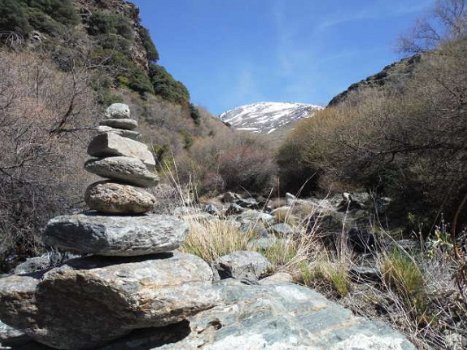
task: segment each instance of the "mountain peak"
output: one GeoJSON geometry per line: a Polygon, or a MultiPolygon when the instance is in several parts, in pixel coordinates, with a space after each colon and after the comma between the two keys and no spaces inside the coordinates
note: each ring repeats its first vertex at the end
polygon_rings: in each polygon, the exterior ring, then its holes
{"type": "Polygon", "coordinates": [[[269,134],[279,129],[285,128],[290,124],[301,119],[311,117],[317,111],[324,107],[316,105],[300,103],[284,102],[259,102],[240,106],[220,114],[219,118],[237,129],[259,133],[264,133],[269,134]]]}

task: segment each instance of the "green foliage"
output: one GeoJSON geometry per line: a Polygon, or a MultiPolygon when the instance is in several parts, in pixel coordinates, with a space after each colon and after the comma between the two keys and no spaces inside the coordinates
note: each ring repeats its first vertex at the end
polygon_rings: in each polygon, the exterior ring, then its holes
{"type": "Polygon", "coordinates": [[[201,115],[199,111],[194,104],[190,103],[189,106],[190,112],[190,116],[194,121],[196,125],[199,125],[200,123],[201,115]]]}
{"type": "Polygon", "coordinates": [[[12,31],[17,33],[23,36],[27,36],[32,29],[28,21],[28,19],[24,9],[22,5],[15,0],[0,0],[0,31],[12,31]]]}
{"type": "Polygon", "coordinates": [[[151,62],[157,62],[159,59],[159,54],[154,43],[151,38],[149,32],[146,28],[141,26],[140,29],[140,36],[144,47],[145,47],[147,54],[147,59],[151,62]]]}
{"type": "Polygon", "coordinates": [[[52,35],[56,35],[60,34],[64,26],[75,25],[79,22],[79,18],[71,0],[0,0],[0,31],[13,31],[25,37],[34,29],[52,35]]]}
{"type": "Polygon", "coordinates": [[[149,68],[150,69],[149,74],[152,84],[154,88],[154,93],[160,96],[166,100],[172,102],[180,104],[184,104],[188,103],[190,97],[187,88],[180,82],[175,80],[169,72],[163,67],[155,64],[151,64],[149,68]]]}
{"type": "Polygon", "coordinates": [[[128,19],[122,16],[113,13],[109,11],[95,11],[90,17],[88,22],[88,26],[87,30],[90,35],[111,34],[115,34],[123,37],[128,40],[133,40],[133,32],[132,28],[128,19]]]}

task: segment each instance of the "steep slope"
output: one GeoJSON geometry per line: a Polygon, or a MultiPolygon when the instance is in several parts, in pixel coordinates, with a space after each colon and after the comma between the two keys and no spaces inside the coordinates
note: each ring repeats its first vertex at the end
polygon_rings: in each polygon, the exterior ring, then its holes
{"type": "Polygon", "coordinates": [[[335,96],[329,103],[328,106],[334,106],[346,100],[350,93],[370,88],[380,87],[389,84],[396,86],[399,85],[403,85],[411,76],[415,67],[420,61],[420,55],[416,55],[411,57],[400,60],[385,67],[379,72],[351,85],[344,91],[335,96]]]}
{"type": "Polygon", "coordinates": [[[241,106],[223,113],[218,117],[227,124],[237,129],[259,133],[270,134],[278,130],[286,128],[294,122],[304,118],[310,117],[318,110],[322,109],[322,106],[299,103],[267,102],[261,102],[241,106]]]}

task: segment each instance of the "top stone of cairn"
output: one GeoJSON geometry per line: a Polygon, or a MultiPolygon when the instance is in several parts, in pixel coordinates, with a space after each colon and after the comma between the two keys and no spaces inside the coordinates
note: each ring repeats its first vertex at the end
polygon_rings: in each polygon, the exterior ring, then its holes
{"type": "Polygon", "coordinates": [[[130,110],[128,105],[121,103],[115,103],[111,105],[106,109],[104,116],[107,119],[125,119],[130,118],[130,110]]]}

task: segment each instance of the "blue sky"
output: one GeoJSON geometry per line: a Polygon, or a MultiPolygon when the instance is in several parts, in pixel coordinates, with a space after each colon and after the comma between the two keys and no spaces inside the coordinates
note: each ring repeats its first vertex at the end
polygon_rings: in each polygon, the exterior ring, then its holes
{"type": "Polygon", "coordinates": [[[189,89],[194,103],[205,107],[215,115],[242,104],[263,101],[301,102],[325,105],[330,99],[353,83],[377,72],[386,65],[400,58],[395,49],[398,36],[407,32],[418,18],[427,14],[433,5],[435,0],[133,0],[139,7],[143,24],[148,28],[161,56],[160,63],[166,67],[176,79],[182,81],[189,89]]]}

